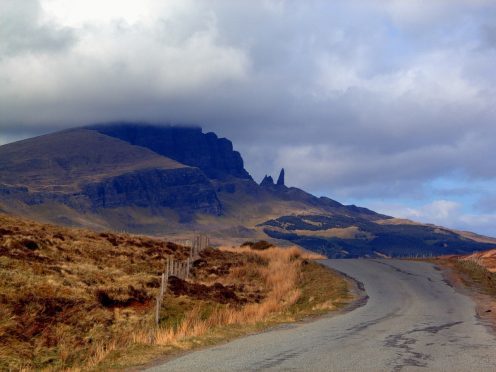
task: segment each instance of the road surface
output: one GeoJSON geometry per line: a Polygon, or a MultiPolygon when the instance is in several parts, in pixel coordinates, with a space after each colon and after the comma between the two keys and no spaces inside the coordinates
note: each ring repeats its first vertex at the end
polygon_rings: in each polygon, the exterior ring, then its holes
{"type": "Polygon", "coordinates": [[[347,313],[322,318],[316,321],[290,325],[267,332],[242,338],[226,344],[191,353],[151,369],[155,371],[252,371],[256,370],[297,371],[496,371],[496,337],[475,317],[474,304],[470,298],[458,293],[443,281],[441,273],[432,264],[392,260],[326,260],[325,264],[349,275],[362,283],[369,298],[365,305],[347,313]]]}

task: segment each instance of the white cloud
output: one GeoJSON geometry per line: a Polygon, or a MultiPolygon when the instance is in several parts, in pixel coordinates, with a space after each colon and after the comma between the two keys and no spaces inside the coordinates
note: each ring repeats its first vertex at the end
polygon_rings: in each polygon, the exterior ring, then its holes
{"type": "Polygon", "coordinates": [[[181,9],[190,10],[192,4],[189,0],[184,0],[180,2],[172,1],[165,1],[143,0],[138,1],[130,0],[85,0],[84,2],[77,0],[42,0],[41,3],[46,18],[53,19],[58,23],[71,27],[80,27],[90,24],[103,24],[118,20],[131,24],[139,22],[145,22],[174,13],[181,9]]]}

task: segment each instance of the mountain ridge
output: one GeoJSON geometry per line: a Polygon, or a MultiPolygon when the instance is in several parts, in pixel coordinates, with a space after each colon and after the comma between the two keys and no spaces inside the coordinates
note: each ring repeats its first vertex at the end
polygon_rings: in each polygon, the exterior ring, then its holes
{"type": "Polygon", "coordinates": [[[198,127],[161,126],[118,123],[72,129],[0,146],[0,209],[8,213],[21,215],[45,222],[103,230],[114,230],[157,235],[183,235],[196,231],[207,232],[218,244],[259,239],[271,239],[283,244],[295,244],[324,253],[331,257],[356,257],[399,256],[413,253],[426,254],[468,253],[495,247],[496,240],[421,224],[410,224],[362,207],[351,205],[347,206],[327,197],[317,197],[297,188],[285,186],[285,173],[282,169],[276,183],[269,175],[258,185],[244,167],[243,159],[228,139],[220,138],[215,133],[205,133],[198,127]]]}

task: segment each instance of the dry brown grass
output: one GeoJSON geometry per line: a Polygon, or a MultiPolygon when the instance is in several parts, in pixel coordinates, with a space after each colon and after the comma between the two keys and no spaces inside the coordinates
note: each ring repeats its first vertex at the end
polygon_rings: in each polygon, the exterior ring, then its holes
{"type": "Polygon", "coordinates": [[[496,249],[492,249],[487,251],[477,252],[467,256],[461,258],[464,260],[473,261],[479,265],[485,267],[488,271],[496,273],[496,249]]]}
{"type": "Polygon", "coordinates": [[[0,323],[1,349],[0,369],[41,368],[61,369],[85,364],[111,345],[113,339],[124,339],[129,331],[140,325],[143,319],[148,317],[159,284],[157,276],[163,268],[166,256],[185,257],[188,249],[164,242],[143,237],[105,233],[99,234],[84,230],[66,229],[0,215],[0,323]]]}
{"type": "Polygon", "coordinates": [[[262,261],[262,265],[254,265],[234,268],[223,280],[229,282],[245,281],[249,278],[261,278],[267,293],[262,301],[248,304],[242,307],[216,307],[206,317],[200,306],[193,308],[176,328],[163,327],[150,331],[143,331],[137,334],[134,341],[138,343],[175,347],[185,349],[192,347],[192,339],[201,345],[207,343],[212,339],[224,339],[233,336],[229,329],[235,329],[234,336],[236,336],[280,322],[297,320],[304,316],[321,313],[337,308],[350,300],[346,282],[340,277],[319,265],[309,262],[310,259],[323,259],[321,255],[305,251],[297,247],[285,248],[271,248],[261,251],[245,247],[237,248],[221,247],[220,251],[250,256],[257,255],[262,261]]]}
{"type": "Polygon", "coordinates": [[[242,248],[207,249],[194,264],[189,282],[171,278],[160,314],[160,326],[155,328],[153,319],[154,297],[158,294],[159,278],[168,254],[180,259],[187,257],[187,248],[151,238],[109,233],[100,234],[85,230],[62,228],[0,215],[0,356],[0,370],[41,369],[57,370],[118,368],[142,363],[159,355],[210,343],[242,334],[278,322],[296,319],[300,315],[332,308],[326,305],[331,297],[339,301],[347,296],[346,285],[342,279],[308,260],[323,257],[295,248],[272,248],[261,251],[242,248]],[[322,291],[316,283],[327,279],[326,289],[322,291]]]}
{"type": "Polygon", "coordinates": [[[202,336],[209,331],[218,327],[229,325],[254,324],[263,321],[270,321],[269,315],[274,315],[288,308],[296,302],[301,293],[298,287],[298,282],[305,251],[295,247],[286,249],[278,248],[270,248],[262,251],[254,250],[250,248],[232,248],[222,247],[220,251],[238,254],[243,254],[249,256],[255,255],[261,258],[261,265],[256,265],[237,267],[222,279],[223,282],[231,283],[242,282],[250,278],[261,278],[263,287],[268,292],[262,302],[248,304],[242,307],[235,307],[231,306],[215,308],[208,317],[203,319],[201,309],[197,307],[190,311],[181,323],[175,328],[163,327],[150,331],[144,331],[135,335],[135,342],[163,345],[177,343],[186,338],[202,336]]]}

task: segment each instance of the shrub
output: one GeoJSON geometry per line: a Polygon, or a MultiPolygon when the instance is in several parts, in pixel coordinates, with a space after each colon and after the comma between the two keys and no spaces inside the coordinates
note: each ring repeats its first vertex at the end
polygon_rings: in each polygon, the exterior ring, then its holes
{"type": "Polygon", "coordinates": [[[264,240],[261,240],[257,242],[247,241],[242,244],[241,247],[249,247],[255,250],[265,250],[274,247],[274,245],[264,240]]]}
{"type": "Polygon", "coordinates": [[[275,247],[274,246],[274,245],[264,240],[262,240],[255,243],[251,246],[252,249],[257,250],[264,250],[275,247]]]}

